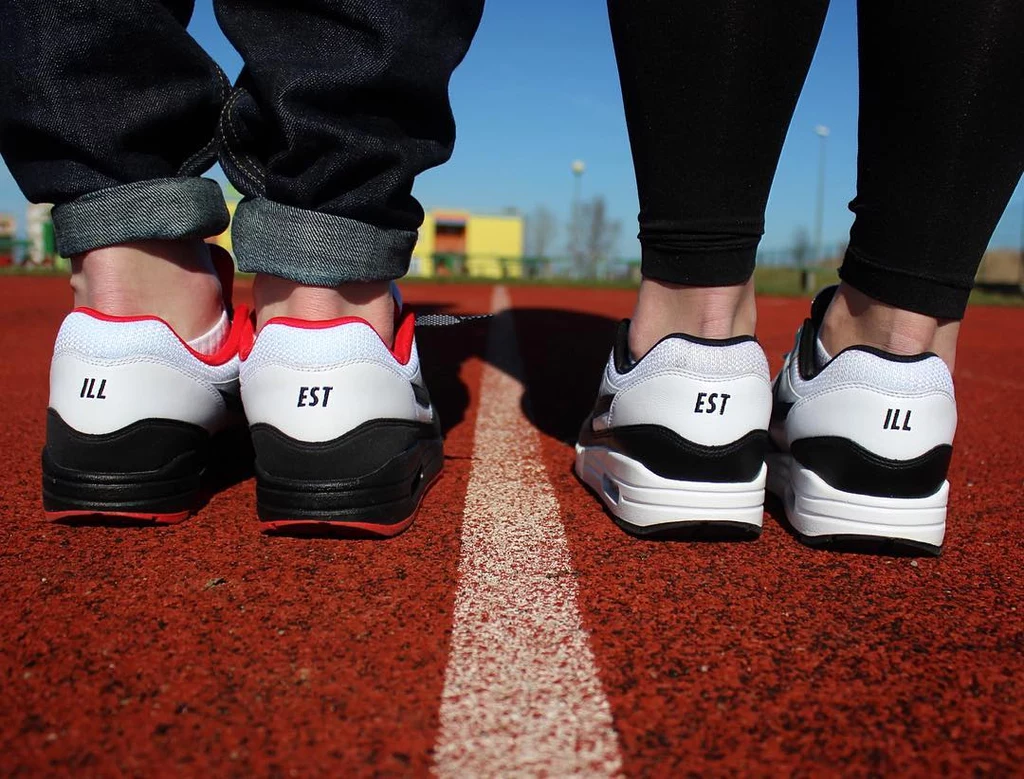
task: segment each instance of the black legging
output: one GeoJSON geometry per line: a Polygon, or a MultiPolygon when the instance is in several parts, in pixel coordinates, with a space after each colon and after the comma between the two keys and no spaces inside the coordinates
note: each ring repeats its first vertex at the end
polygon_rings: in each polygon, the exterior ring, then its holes
{"type": "MultiPolygon", "coordinates": [[[[859,7],[860,105],[857,197],[850,206],[856,216],[840,275],[845,281],[874,299],[939,318],[962,319],[979,260],[1024,168],[1024,1],[1010,0],[861,0],[859,7]]],[[[821,31],[828,0],[609,0],[609,10],[638,184],[644,276],[670,282],[706,286],[738,284],[750,279],[764,222],[764,210],[785,134],[821,31]]]]}

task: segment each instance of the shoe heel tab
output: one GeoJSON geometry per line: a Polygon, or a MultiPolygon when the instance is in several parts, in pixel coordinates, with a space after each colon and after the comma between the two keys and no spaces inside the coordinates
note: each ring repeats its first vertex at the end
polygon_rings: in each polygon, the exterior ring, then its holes
{"type": "Polygon", "coordinates": [[[876,347],[861,344],[856,346],[849,346],[827,362],[821,369],[822,371],[842,357],[857,359],[866,356],[868,360],[889,365],[891,370],[896,371],[907,370],[902,366],[920,365],[934,376],[936,371],[942,378],[943,384],[952,382],[952,374],[945,360],[933,351],[920,352],[916,354],[899,354],[876,347]]]}
{"type": "Polygon", "coordinates": [[[628,339],[630,320],[626,319],[620,322],[617,330],[613,354],[616,369],[620,375],[627,373],[665,344],[675,341],[681,341],[699,346],[712,347],[727,347],[750,343],[760,345],[756,337],[752,335],[745,335],[719,339],[714,339],[683,333],[674,333],[666,335],[659,340],[639,359],[634,359],[628,345],[628,339]]]}
{"type": "Polygon", "coordinates": [[[816,328],[812,319],[807,317],[799,331],[796,347],[796,363],[800,378],[806,381],[814,378],[821,369],[818,365],[816,348],[817,336],[816,328]]]}
{"type": "Polygon", "coordinates": [[[159,323],[173,331],[169,324],[161,318],[154,315],[145,315],[123,316],[109,314],[87,306],[78,306],[73,309],[65,321],[75,314],[81,314],[102,322],[113,323],[124,323],[154,321],[159,323]]]}
{"type": "Polygon", "coordinates": [[[861,345],[845,348],[817,372],[829,383],[836,381],[866,381],[871,384],[877,384],[882,395],[890,392],[903,393],[907,392],[922,393],[939,392],[953,397],[953,384],[952,375],[945,362],[933,352],[924,352],[913,355],[899,355],[879,348],[861,345]]]}
{"type": "Polygon", "coordinates": [[[264,329],[277,326],[300,330],[324,330],[354,324],[364,325],[377,332],[368,321],[360,317],[349,316],[323,320],[308,320],[295,317],[278,316],[267,320],[259,331],[261,334],[264,329]]]}
{"type": "Polygon", "coordinates": [[[119,316],[115,314],[110,314],[88,306],[76,306],[65,318],[65,324],[72,324],[76,321],[75,314],[80,314],[96,321],[112,324],[128,324],[141,321],[154,321],[159,323],[177,338],[173,328],[162,318],[153,314],[140,314],[133,316],[119,316]]]}
{"type": "Polygon", "coordinates": [[[197,351],[181,338],[165,320],[154,315],[118,316],[105,313],[85,306],[75,308],[65,319],[58,334],[58,343],[66,328],[75,327],[76,315],[82,315],[97,322],[115,325],[128,325],[138,323],[157,323],[167,333],[168,337],[176,342],[196,359],[210,366],[221,366],[238,354],[241,337],[241,326],[250,315],[246,306],[239,306],[235,311],[228,337],[219,349],[214,354],[205,354],[197,351]]]}
{"type": "MultiPolygon", "coordinates": [[[[360,317],[351,316],[325,320],[307,320],[291,317],[275,317],[268,320],[254,337],[254,341],[258,341],[259,337],[267,328],[278,327],[309,331],[327,330],[348,325],[360,325],[368,328],[395,359],[400,365],[407,365],[411,358],[414,346],[415,326],[415,316],[411,310],[406,310],[396,315],[394,345],[389,345],[369,322],[360,317]]],[[[254,344],[250,344],[244,354],[243,359],[247,358],[251,352],[254,344]]]]}
{"type": "Polygon", "coordinates": [[[410,311],[403,311],[397,314],[397,319],[394,340],[394,344],[390,349],[391,353],[401,365],[407,365],[411,358],[415,340],[415,315],[410,311]]]}
{"type": "Polygon", "coordinates": [[[628,336],[630,323],[630,319],[622,319],[617,327],[615,341],[613,349],[613,359],[616,370],[620,375],[627,373],[639,362],[633,359],[628,343],[628,336]]]}
{"type": "Polygon", "coordinates": [[[854,345],[842,350],[836,357],[850,351],[858,351],[867,353],[891,362],[904,363],[910,363],[921,362],[933,357],[938,358],[937,354],[931,351],[927,351],[911,355],[907,355],[899,354],[868,345],[854,345]]]}

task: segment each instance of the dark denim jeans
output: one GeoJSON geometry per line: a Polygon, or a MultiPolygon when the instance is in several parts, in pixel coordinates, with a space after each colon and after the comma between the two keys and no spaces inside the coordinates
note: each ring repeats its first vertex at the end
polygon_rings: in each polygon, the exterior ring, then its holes
{"type": "Polygon", "coordinates": [[[449,159],[456,135],[447,92],[451,73],[464,56],[481,17],[483,0],[304,0],[300,3],[215,0],[218,21],[246,64],[233,89],[220,69],[185,31],[195,0],[131,0],[124,2],[88,2],[84,0],[0,0],[0,152],[28,199],[53,203],[58,248],[64,256],[131,240],[211,236],[223,230],[229,218],[217,183],[198,177],[218,159],[232,182],[245,196],[234,217],[233,240],[240,268],[329,287],[345,281],[397,278],[405,273],[424,212],[410,193],[415,175],[449,159]]]}

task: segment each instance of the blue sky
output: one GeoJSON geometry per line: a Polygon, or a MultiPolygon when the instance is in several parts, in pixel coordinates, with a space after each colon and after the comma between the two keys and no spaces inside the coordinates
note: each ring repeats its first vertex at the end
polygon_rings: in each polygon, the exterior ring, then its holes
{"type": "MultiPolygon", "coordinates": [[[[564,227],[572,196],[571,162],[579,157],[588,165],[583,181],[583,196],[605,195],[613,217],[623,222],[618,254],[629,257],[640,254],[636,235],[636,192],[605,6],[598,0],[490,0],[472,49],[452,80],[451,95],[458,126],[458,141],[451,163],[422,175],[415,192],[423,204],[494,212],[512,206],[525,212],[544,204],[557,213],[564,227]]],[[[829,126],[824,236],[829,245],[845,240],[852,218],[847,208],[855,187],[857,94],[855,0],[833,0],[820,45],[794,116],[769,203],[764,249],[787,247],[799,226],[812,230],[817,158],[816,124],[829,126]]],[[[198,0],[190,31],[233,78],[242,62],[217,28],[209,0],[198,0]]],[[[1018,245],[1024,208],[1024,187],[1020,184],[994,236],[993,245],[1018,245]]],[[[6,168],[0,169],[0,211],[23,212],[24,202],[6,168]]]]}

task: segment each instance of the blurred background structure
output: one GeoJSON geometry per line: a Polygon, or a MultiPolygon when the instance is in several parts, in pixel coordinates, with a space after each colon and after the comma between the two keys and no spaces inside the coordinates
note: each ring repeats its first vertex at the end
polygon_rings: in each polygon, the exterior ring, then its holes
{"type": "MultiPolygon", "coordinates": [[[[408,279],[533,281],[543,283],[628,285],[640,283],[640,258],[616,256],[614,250],[622,230],[621,221],[610,218],[605,200],[601,195],[575,203],[569,223],[562,225],[552,208],[538,205],[525,214],[511,208],[500,214],[483,214],[460,208],[428,208],[413,255],[408,279]]],[[[787,247],[758,249],[756,280],[760,292],[779,294],[809,294],[835,281],[846,247],[845,241],[821,242],[817,229],[813,238],[806,227],[796,227],[787,247]]],[[[71,262],[56,253],[50,204],[26,204],[23,223],[16,214],[0,213],[0,269],[29,272],[68,271],[71,262]]],[[[991,247],[986,253],[977,274],[978,288],[1024,295],[1024,234],[1019,247],[991,247]]],[[[241,196],[229,185],[224,186],[229,211],[232,216],[241,196]]],[[[231,250],[230,229],[209,240],[231,250]]]]}
{"type": "MultiPolygon", "coordinates": [[[[450,92],[460,135],[452,161],[419,177],[414,192],[427,211],[409,273],[413,277],[453,279],[518,279],[556,283],[628,284],[638,282],[640,247],[636,237],[637,197],[605,5],[591,0],[524,1],[489,5],[467,59],[454,75],[450,92]]],[[[758,282],[764,290],[797,294],[833,281],[853,217],[846,207],[855,194],[857,115],[857,46],[855,0],[834,0],[782,153],[766,216],[766,230],[758,257],[758,282]]],[[[0,163],[0,264],[37,268],[60,267],[46,205],[28,208],[8,171],[0,163]]],[[[979,274],[980,283],[1012,290],[1024,286],[1024,188],[1021,184],[1000,221],[979,274]]],[[[215,23],[211,0],[198,0],[189,31],[233,79],[243,64],[215,23]]],[[[209,174],[223,183],[230,211],[240,198],[216,166],[209,174]]],[[[229,232],[213,240],[231,249],[229,232]]]]}

